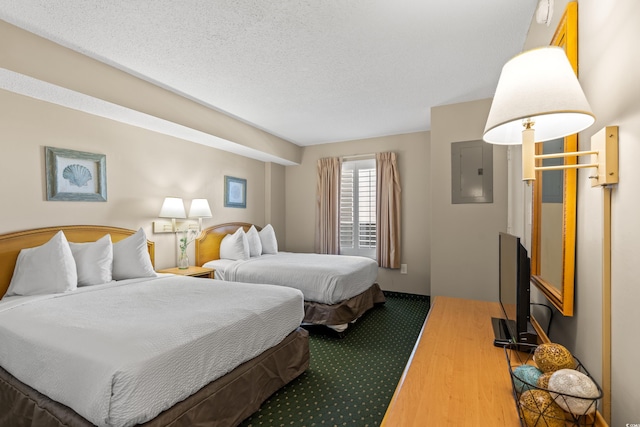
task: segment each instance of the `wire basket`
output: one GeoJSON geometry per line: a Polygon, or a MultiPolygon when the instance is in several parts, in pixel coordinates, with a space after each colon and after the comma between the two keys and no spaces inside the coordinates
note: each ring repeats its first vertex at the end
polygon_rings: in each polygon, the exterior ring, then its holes
{"type": "Polygon", "coordinates": [[[514,399],[517,407],[522,427],[555,427],[578,426],[595,426],[599,399],[601,399],[603,394],[600,387],[591,376],[578,359],[574,357],[576,370],[589,377],[597,387],[598,397],[588,398],[548,390],[530,382],[531,381],[514,372],[519,365],[530,365],[536,367],[533,357],[537,345],[531,344],[509,344],[504,347],[506,358],[508,363],[514,399]]]}

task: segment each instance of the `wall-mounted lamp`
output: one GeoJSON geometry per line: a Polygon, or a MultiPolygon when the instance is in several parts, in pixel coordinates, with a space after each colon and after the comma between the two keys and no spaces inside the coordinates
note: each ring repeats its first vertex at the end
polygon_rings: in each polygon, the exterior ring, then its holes
{"type": "Polygon", "coordinates": [[[164,201],[158,216],[161,218],[171,218],[171,224],[156,222],[154,222],[154,232],[171,232],[175,233],[177,230],[176,219],[186,219],[185,209],[183,200],[181,198],[171,197],[166,197],[164,201]]]}
{"type": "Polygon", "coordinates": [[[164,201],[158,216],[161,218],[170,218],[172,221],[153,221],[153,233],[167,233],[190,232],[199,233],[202,229],[202,218],[210,218],[212,215],[207,199],[192,199],[188,217],[185,213],[185,207],[182,199],[174,197],[167,197],[164,201]],[[199,218],[197,222],[186,218],[199,218]]]}
{"type": "Polygon", "coordinates": [[[188,218],[198,218],[198,231],[202,231],[202,218],[212,218],[212,213],[207,199],[193,199],[190,206],[188,218]]]}
{"type": "Polygon", "coordinates": [[[522,162],[523,180],[530,181],[535,179],[535,171],[542,170],[596,167],[598,171],[595,185],[606,185],[618,182],[617,159],[617,128],[614,136],[611,131],[614,127],[606,127],[607,136],[601,145],[592,146],[592,150],[544,155],[535,155],[535,143],[556,139],[582,131],[595,123],[595,117],[580,86],[579,82],[562,48],[552,46],[530,50],[516,56],[504,65],[488,117],[483,137],[486,142],[496,144],[522,144],[522,162]],[[558,158],[585,155],[596,155],[596,161],[586,164],[580,164],[540,167],[536,165],[536,159],[558,158]]]}

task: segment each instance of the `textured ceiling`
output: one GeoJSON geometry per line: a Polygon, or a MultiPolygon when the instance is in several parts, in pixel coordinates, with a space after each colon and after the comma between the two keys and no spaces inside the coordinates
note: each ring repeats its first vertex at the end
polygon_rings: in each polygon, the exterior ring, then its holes
{"type": "Polygon", "coordinates": [[[501,68],[509,58],[521,51],[537,0],[262,0],[189,0],[185,1],[155,0],[0,0],[0,18],[10,23],[191,98],[299,145],[307,145],[412,132],[430,129],[430,107],[490,97],[495,90],[501,68]]]}

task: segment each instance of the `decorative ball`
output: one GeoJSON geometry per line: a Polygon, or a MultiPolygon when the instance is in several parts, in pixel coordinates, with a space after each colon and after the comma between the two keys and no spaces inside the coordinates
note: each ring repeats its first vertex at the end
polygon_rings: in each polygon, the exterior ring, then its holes
{"type": "Polygon", "coordinates": [[[544,343],[536,347],[533,358],[538,368],[544,372],[551,372],[563,369],[573,369],[577,366],[571,353],[562,345],[555,343],[544,343]]]}
{"type": "Polygon", "coordinates": [[[537,384],[536,384],[538,388],[547,389],[548,389],[548,386],[549,380],[553,372],[544,372],[538,379],[537,384]]]}
{"type": "Polygon", "coordinates": [[[555,401],[562,409],[575,415],[585,415],[593,413],[596,408],[596,400],[600,394],[597,386],[592,379],[583,373],[572,369],[562,369],[553,373],[549,380],[548,389],[555,401]]]}
{"type": "Polygon", "coordinates": [[[538,379],[543,373],[536,367],[532,365],[524,364],[516,367],[513,371],[513,377],[514,387],[517,392],[521,393],[532,388],[537,384],[538,379]]]}
{"type": "Polygon", "coordinates": [[[551,396],[549,392],[542,390],[527,390],[521,396],[519,401],[522,417],[528,427],[565,427],[565,418],[564,413],[551,396]]]}

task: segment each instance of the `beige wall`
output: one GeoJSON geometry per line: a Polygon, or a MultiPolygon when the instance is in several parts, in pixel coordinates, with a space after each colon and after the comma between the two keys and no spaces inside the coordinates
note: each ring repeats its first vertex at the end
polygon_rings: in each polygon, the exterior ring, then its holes
{"type": "MultiPolygon", "coordinates": [[[[640,159],[640,86],[637,71],[640,67],[640,56],[636,53],[640,42],[640,3],[635,0],[613,0],[604,2],[595,0],[581,0],[579,4],[579,72],[581,84],[597,118],[596,123],[580,134],[580,149],[589,149],[591,135],[608,125],[619,125],[619,139],[620,183],[612,189],[612,297],[611,311],[612,367],[611,387],[612,395],[611,426],[622,426],[640,421],[640,388],[640,371],[637,364],[637,356],[640,352],[638,304],[640,297],[638,282],[640,275],[639,250],[640,233],[638,189],[640,185],[640,171],[637,166],[640,159]]],[[[580,170],[578,176],[576,283],[575,311],[573,317],[563,317],[556,312],[550,338],[568,346],[580,359],[594,377],[602,383],[602,289],[603,190],[591,187],[588,178],[590,170],[580,170]]],[[[526,44],[526,49],[548,44],[568,1],[555,1],[554,20],[550,27],[532,24],[526,44]]],[[[526,221],[520,227],[528,232],[526,221]]],[[[525,211],[531,206],[525,203],[525,211]]],[[[522,209],[522,204],[513,209],[522,209]]]]}
{"type": "MultiPolygon", "coordinates": [[[[264,224],[265,216],[264,163],[145,130],[0,90],[0,182],[0,201],[0,233],[44,226],[75,224],[100,224],[136,229],[142,226],[150,239],[156,241],[156,268],[172,267],[176,264],[175,236],[170,234],[151,234],[151,224],[156,218],[165,196],[184,197],[187,209],[192,198],[208,198],[214,218],[203,220],[205,226],[232,221],[243,221],[264,224]],[[106,154],[107,186],[108,202],[81,202],[45,201],[44,145],[102,154],[106,154]],[[224,174],[247,178],[247,209],[223,208],[223,192],[224,174]]],[[[193,258],[193,243],[189,249],[193,258]]]]}
{"type": "Polygon", "coordinates": [[[285,167],[274,163],[265,163],[265,225],[270,223],[273,227],[277,236],[279,245],[279,250],[286,250],[286,218],[285,203],[286,199],[285,190],[285,167]]]}
{"type": "MultiPolygon", "coordinates": [[[[637,167],[640,161],[640,87],[638,76],[640,61],[637,51],[640,40],[640,4],[635,0],[619,0],[604,2],[592,0],[579,2],[579,52],[580,80],[597,118],[596,124],[580,135],[581,148],[588,148],[591,136],[603,127],[609,125],[619,125],[620,184],[613,189],[612,216],[612,355],[612,426],[639,422],[640,374],[637,363],[640,352],[638,304],[640,297],[638,282],[640,271],[639,256],[640,226],[638,222],[640,171],[637,167]]],[[[580,171],[579,176],[578,201],[577,305],[578,317],[576,349],[588,358],[596,361],[597,357],[586,354],[597,353],[597,340],[593,338],[598,329],[593,318],[598,312],[601,296],[601,282],[598,273],[601,269],[591,267],[599,263],[598,255],[602,240],[597,226],[586,228],[593,213],[602,210],[602,190],[589,188],[588,171],[580,171]]],[[[568,330],[577,321],[567,321],[568,330]]]]}
{"type": "MultiPolygon", "coordinates": [[[[176,196],[185,199],[188,208],[191,198],[208,198],[214,218],[203,220],[204,226],[233,221],[244,221],[264,225],[268,216],[277,231],[284,234],[284,169],[282,165],[265,163],[212,148],[5,91],[0,89],[0,145],[3,154],[0,158],[0,197],[4,200],[0,215],[0,233],[42,226],[70,224],[98,224],[134,228],[143,227],[151,240],[156,241],[156,268],[175,266],[176,240],[173,234],[151,234],[151,223],[156,217],[165,196],[176,196]],[[107,159],[107,182],[108,202],[45,202],[44,146],[49,146],[105,154],[107,159]],[[225,175],[247,178],[247,209],[223,208],[223,184],[225,175]]],[[[256,150],[289,162],[298,162],[302,152],[301,148],[238,120],[13,26],[0,20],[0,67],[209,134],[251,150],[256,150]]],[[[193,260],[194,249],[192,244],[188,250],[193,260]]]]}
{"type": "Polygon", "coordinates": [[[431,143],[431,233],[431,296],[442,295],[490,301],[498,301],[498,233],[507,229],[507,169],[506,146],[493,146],[493,203],[469,204],[451,204],[451,142],[481,140],[491,102],[491,99],[483,100],[433,108],[431,112],[432,120],[431,143]]]}
{"type": "Polygon", "coordinates": [[[430,267],[429,262],[430,238],[429,217],[431,212],[429,190],[429,133],[422,132],[400,135],[305,147],[302,163],[298,166],[286,166],[286,216],[287,220],[286,243],[288,251],[313,252],[315,234],[316,167],[317,160],[324,157],[353,155],[389,151],[398,153],[398,164],[402,188],[402,231],[401,262],[408,266],[408,275],[401,275],[398,270],[379,269],[379,282],[382,289],[426,295],[430,293],[429,281],[430,267]]]}
{"type": "Polygon", "coordinates": [[[216,110],[129,74],[35,35],[0,20],[0,67],[99,99],[216,137],[221,138],[244,149],[256,150],[289,162],[298,163],[301,155],[301,148],[289,142],[216,110]]]}

